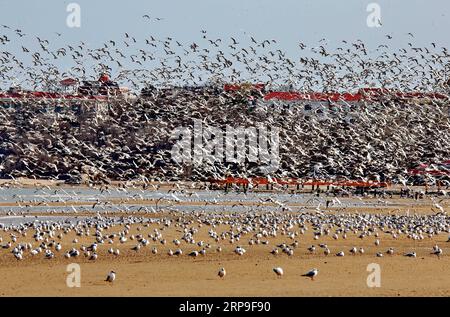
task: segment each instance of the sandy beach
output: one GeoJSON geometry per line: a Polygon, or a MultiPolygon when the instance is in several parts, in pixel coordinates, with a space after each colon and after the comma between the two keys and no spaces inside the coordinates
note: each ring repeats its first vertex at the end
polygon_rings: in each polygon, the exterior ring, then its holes
{"type": "MultiPolygon", "coordinates": [[[[43,253],[33,256],[26,252],[22,261],[17,261],[9,249],[0,249],[0,296],[7,296],[450,296],[450,245],[446,231],[420,240],[414,240],[402,235],[395,240],[390,233],[379,232],[380,245],[375,246],[375,236],[368,236],[362,239],[350,231],[345,239],[340,235],[337,240],[330,235],[321,236],[319,240],[314,240],[313,228],[299,234],[299,227],[294,226],[290,231],[298,233],[294,238],[279,233],[276,237],[261,238],[269,243],[248,245],[250,240],[254,240],[254,233],[243,235],[240,240],[230,243],[229,239],[221,239],[217,242],[207,232],[212,229],[219,233],[237,229],[225,224],[213,227],[183,213],[161,211],[157,214],[134,214],[145,219],[172,219],[175,224],[180,216],[191,221],[189,228],[198,228],[194,239],[210,245],[205,254],[194,258],[187,255],[190,251],[203,249],[195,244],[189,244],[182,240],[178,247],[172,242],[182,236],[182,229],[178,226],[165,226],[160,223],[144,224],[131,224],[126,243],[119,243],[117,238],[111,243],[98,244],[98,260],[90,260],[81,253],[80,257],[65,259],[64,254],[68,249],[91,245],[95,240],[93,228],[88,236],[77,236],[73,230],[54,241],[61,243],[62,248],[53,259],[46,259],[43,253]],[[79,263],[81,270],[81,287],[67,287],[66,280],[70,273],[66,267],[72,263],[79,263]],[[368,287],[367,280],[370,273],[367,266],[372,263],[380,264],[381,287],[368,287]],[[289,244],[298,241],[292,256],[282,253],[273,255],[269,252],[282,243],[289,244]],[[150,242],[137,252],[132,250],[138,241],[129,238],[140,234],[150,242]],[[320,272],[314,281],[300,275],[315,267],[320,272]],[[156,230],[165,238],[166,244],[146,238],[156,230]],[[117,279],[112,283],[104,282],[105,278],[110,270],[116,271],[117,279]],[[443,255],[439,258],[431,253],[432,247],[437,244],[443,249],[443,255]],[[351,255],[349,251],[354,246],[365,248],[364,254],[351,255]],[[243,256],[237,255],[234,251],[238,244],[248,250],[243,256]],[[275,267],[283,267],[284,274],[280,279],[271,270],[275,267]],[[167,251],[181,248],[184,253],[179,256],[169,256],[167,251]],[[326,257],[318,243],[326,244],[332,252],[326,257]],[[227,270],[227,276],[222,279],[216,275],[221,266],[227,270]],[[119,257],[107,252],[110,247],[121,250],[119,257]],[[402,255],[413,250],[417,252],[417,258],[410,258],[402,255]],[[313,254],[306,249],[313,244],[317,249],[313,254]],[[389,247],[396,249],[393,255],[385,254],[389,247]],[[340,251],[346,252],[344,258],[334,255],[340,251]],[[384,252],[384,257],[377,257],[376,252],[384,252]],[[218,246],[222,248],[221,252],[216,251],[218,246]],[[155,246],[157,254],[151,252],[155,246]]],[[[14,233],[18,243],[31,243],[35,248],[39,243],[32,238],[33,231],[29,230],[25,237],[15,232],[0,232],[4,245],[14,233]]],[[[431,215],[429,202],[425,201],[414,209],[418,215],[431,215]]],[[[103,235],[116,233],[124,229],[120,224],[101,231],[103,235]]],[[[404,215],[408,205],[408,200],[403,200],[404,205],[389,213],[404,215]]],[[[358,208],[358,213],[376,213],[384,208],[358,208]]],[[[345,211],[329,209],[328,213],[342,213],[345,211]]],[[[397,198],[396,203],[401,204],[402,200],[397,198]]],[[[350,214],[356,210],[346,210],[350,214]]],[[[129,216],[124,211],[122,216],[129,216]]]]}

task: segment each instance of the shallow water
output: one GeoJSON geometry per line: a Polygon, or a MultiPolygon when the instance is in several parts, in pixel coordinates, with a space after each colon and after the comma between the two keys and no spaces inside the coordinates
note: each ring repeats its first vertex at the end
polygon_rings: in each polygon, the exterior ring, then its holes
{"type": "MultiPolygon", "coordinates": [[[[324,208],[327,200],[331,200],[334,198],[325,196],[317,197],[311,194],[296,194],[265,192],[254,192],[246,193],[201,190],[194,193],[188,193],[161,191],[146,191],[139,189],[118,190],[114,188],[108,191],[102,191],[90,188],[0,188],[0,203],[11,205],[8,206],[0,206],[0,214],[10,214],[59,213],[120,211],[151,212],[169,208],[173,210],[184,211],[200,211],[217,212],[228,211],[239,212],[264,210],[269,211],[281,210],[281,205],[288,207],[295,212],[318,207],[324,208]],[[69,206],[47,206],[43,204],[52,202],[60,203],[67,202],[69,206]],[[280,206],[271,206],[263,205],[261,203],[275,201],[279,202],[280,206]],[[161,198],[170,202],[162,201],[145,203],[141,201],[151,199],[156,201],[161,198]],[[108,202],[127,199],[129,200],[119,203],[108,203],[106,206],[103,202],[108,202]],[[39,206],[27,206],[28,201],[39,206]],[[238,203],[253,204],[253,206],[243,206],[238,203]],[[175,205],[176,201],[182,202],[182,205],[175,205]],[[13,206],[16,202],[20,202],[20,206],[13,206]],[[134,200],[139,200],[139,204],[135,204],[134,200]],[[71,207],[70,203],[78,204],[71,207]],[[96,201],[101,202],[93,206],[96,201]],[[188,205],[192,203],[197,205],[188,205]]],[[[343,208],[373,207],[388,206],[393,207],[403,205],[403,203],[368,201],[356,198],[340,199],[342,203],[338,206],[343,208]]],[[[422,204],[424,202],[408,200],[408,204],[412,206],[422,204]]]]}

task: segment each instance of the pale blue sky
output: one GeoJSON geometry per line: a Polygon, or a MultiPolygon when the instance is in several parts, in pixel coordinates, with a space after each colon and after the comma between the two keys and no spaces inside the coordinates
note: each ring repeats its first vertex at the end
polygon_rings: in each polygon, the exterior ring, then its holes
{"type": "Polygon", "coordinates": [[[83,0],[73,1],[51,0],[0,0],[0,23],[20,28],[27,33],[53,38],[55,30],[65,35],[57,40],[68,42],[83,40],[92,45],[98,45],[111,38],[116,38],[125,31],[137,37],[144,37],[151,34],[156,37],[170,36],[181,41],[186,41],[200,37],[199,30],[204,29],[216,37],[235,36],[243,36],[244,32],[259,38],[276,38],[286,50],[297,49],[298,40],[314,45],[322,38],[329,39],[329,45],[339,45],[340,40],[362,39],[367,44],[385,42],[385,34],[393,34],[395,40],[403,43],[411,39],[405,34],[413,32],[416,45],[428,45],[433,41],[443,46],[450,47],[450,38],[447,33],[450,28],[450,0],[380,0],[376,1],[352,0],[231,0],[224,1],[214,0],[137,0],[133,1],[103,0],[83,0]],[[72,1],[81,5],[81,28],[67,28],[66,23],[66,5],[72,1]],[[366,24],[367,13],[366,8],[370,2],[380,3],[383,27],[379,28],[369,28],[366,24]],[[146,13],[153,17],[160,17],[165,20],[150,23],[141,17],[146,13]]]}

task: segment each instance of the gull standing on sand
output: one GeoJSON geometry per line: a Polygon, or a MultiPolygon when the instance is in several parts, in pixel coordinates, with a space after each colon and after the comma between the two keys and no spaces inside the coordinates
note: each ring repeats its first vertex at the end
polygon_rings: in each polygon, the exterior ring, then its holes
{"type": "Polygon", "coordinates": [[[226,274],[226,272],[224,268],[223,267],[218,271],[218,275],[220,278],[224,278],[226,274]]]}
{"type": "Polygon", "coordinates": [[[196,257],[200,254],[199,253],[198,251],[193,251],[188,254],[188,255],[192,257],[196,257]]]}
{"type": "Polygon", "coordinates": [[[315,275],[316,277],[318,273],[318,269],[314,268],[312,269],[306,273],[301,275],[305,277],[310,277],[313,282],[315,275]]]}
{"type": "Polygon", "coordinates": [[[431,252],[431,254],[436,255],[438,258],[439,259],[443,252],[441,248],[440,249],[437,245],[433,247],[433,252],[431,252]]]}
{"type": "Polygon", "coordinates": [[[113,282],[114,281],[116,277],[116,273],[114,271],[110,271],[110,272],[107,276],[105,281],[109,282],[113,282]]]}
{"type": "Polygon", "coordinates": [[[177,249],[174,253],[174,255],[182,255],[183,253],[184,252],[180,249],[177,249]]]}
{"type": "Polygon", "coordinates": [[[238,245],[234,251],[235,253],[241,256],[247,251],[243,248],[239,246],[238,245]]]}
{"type": "Polygon", "coordinates": [[[275,272],[275,274],[279,277],[281,277],[284,273],[283,269],[280,267],[275,267],[274,269],[273,267],[273,272],[275,272]]]}

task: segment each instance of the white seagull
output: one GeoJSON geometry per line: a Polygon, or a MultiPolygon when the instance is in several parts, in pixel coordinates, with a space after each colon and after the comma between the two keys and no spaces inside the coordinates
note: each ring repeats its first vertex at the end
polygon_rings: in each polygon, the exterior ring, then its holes
{"type": "Polygon", "coordinates": [[[226,274],[226,272],[224,268],[223,267],[218,271],[218,275],[220,278],[224,278],[226,274]]]}
{"type": "Polygon", "coordinates": [[[276,267],[274,268],[273,269],[274,273],[275,272],[278,277],[281,277],[284,273],[283,269],[280,267],[276,267]]]}
{"type": "Polygon", "coordinates": [[[110,271],[110,272],[107,276],[105,281],[109,282],[113,282],[114,281],[116,277],[116,273],[114,271],[110,271]]]}
{"type": "Polygon", "coordinates": [[[198,251],[193,251],[188,254],[188,255],[192,257],[196,257],[200,254],[199,253],[198,251]]]}
{"type": "Polygon", "coordinates": [[[436,255],[438,258],[439,259],[443,252],[442,249],[436,246],[436,247],[433,248],[433,252],[431,252],[431,254],[436,255]]]}
{"type": "Polygon", "coordinates": [[[310,277],[313,282],[315,275],[316,277],[318,273],[318,269],[314,268],[312,269],[306,273],[301,275],[305,277],[310,277]]]}

